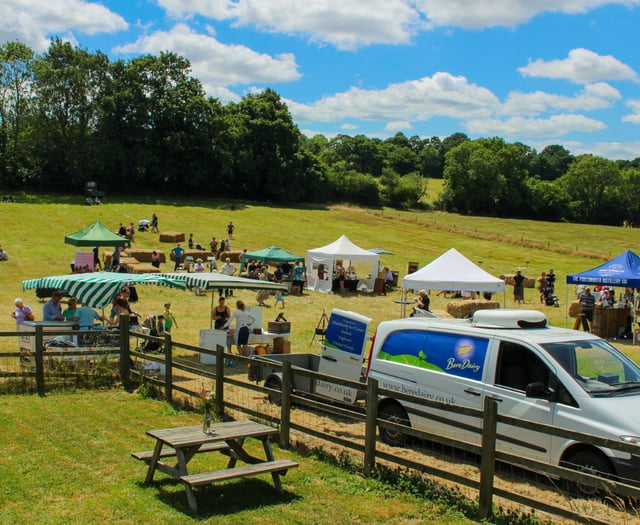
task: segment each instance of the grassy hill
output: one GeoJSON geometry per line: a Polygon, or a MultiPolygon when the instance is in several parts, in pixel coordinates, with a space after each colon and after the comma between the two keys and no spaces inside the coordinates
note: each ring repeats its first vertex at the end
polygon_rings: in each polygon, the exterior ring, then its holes
{"type": "MultiPolygon", "coordinates": [[[[511,275],[520,267],[528,277],[535,277],[552,267],[558,275],[557,293],[562,304],[560,309],[541,306],[535,289],[525,289],[527,307],[544,310],[554,325],[565,325],[565,302],[574,298],[564,283],[566,275],[591,268],[627,249],[637,249],[638,230],[629,228],[567,224],[453,215],[437,212],[400,212],[392,210],[368,210],[346,206],[316,207],[271,207],[256,203],[188,200],[116,199],[99,206],[84,206],[81,196],[18,195],[16,203],[0,203],[0,245],[9,253],[10,261],[0,263],[0,310],[6,313],[0,319],[0,330],[11,330],[15,324],[9,316],[15,297],[21,297],[34,308],[38,320],[42,308],[32,291],[22,292],[21,284],[24,279],[68,273],[76,247],[64,244],[64,236],[79,230],[98,219],[115,232],[120,221],[126,224],[158,215],[160,229],[193,233],[195,242],[206,246],[212,236],[226,237],[226,225],[231,219],[236,226],[232,249],[256,250],[275,244],[293,253],[305,256],[306,250],[330,243],[344,233],[361,248],[382,247],[394,254],[382,256],[382,263],[405,276],[408,261],[416,262],[422,267],[453,246],[492,275],[511,275]]],[[[399,317],[401,308],[393,301],[401,296],[399,292],[386,296],[360,295],[344,296],[307,292],[302,296],[287,296],[285,314],[292,323],[293,351],[308,351],[315,328],[323,312],[335,307],[355,311],[373,318],[373,328],[379,321],[399,317]]],[[[179,321],[173,337],[182,342],[197,344],[199,329],[209,327],[210,297],[197,297],[190,293],[149,286],[138,288],[141,299],[135,310],[144,315],[161,312],[163,302],[170,301],[179,321]]],[[[173,245],[159,243],[158,235],[144,232],[136,235],[135,246],[163,250],[167,255],[173,245]]],[[[432,309],[444,309],[448,301],[431,293],[432,309]]],[[[235,292],[249,305],[257,304],[253,292],[235,292]]],[[[263,311],[265,323],[280,313],[273,306],[263,311]]],[[[507,287],[506,306],[513,307],[512,289],[507,287]]],[[[625,350],[633,356],[634,350],[628,343],[625,350]]],[[[174,265],[165,263],[163,270],[170,271],[174,265]]]]}

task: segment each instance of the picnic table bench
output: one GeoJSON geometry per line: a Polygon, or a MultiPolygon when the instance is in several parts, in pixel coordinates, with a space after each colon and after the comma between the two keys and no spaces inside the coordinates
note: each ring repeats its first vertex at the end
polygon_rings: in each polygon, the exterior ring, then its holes
{"type": "Polygon", "coordinates": [[[278,433],[277,429],[252,421],[231,421],[212,425],[210,432],[204,433],[201,425],[147,431],[147,435],[155,439],[156,443],[153,450],[132,453],[133,458],[144,462],[149,466],[144,484],[149,484],[153,481],[154,473],[158,470],[180,481],[184,484],[189,506],[192,511],[197,512],[197,503],[192,488],[199,486],[226,480],[266,473],[270,473],[277,490],[282,493],[281,476],[286,474],[289,469],[298,467],[298,463],[288,460],[275,460],[270,445],[269,438],[278,433]],[[223,469],[199,473],[190,473],[187,465],[196,453],[216,451],[229,456],[227,467],[223,469]],[[247,438],[255,438],[262,441],[265,459],[253,456],[245,450],[244,443],[247,438]],[[177,463],[173,467],[162,459],[176,457],[177,463]],[[238,461],[247,464],[236,467],[238,461]]]}

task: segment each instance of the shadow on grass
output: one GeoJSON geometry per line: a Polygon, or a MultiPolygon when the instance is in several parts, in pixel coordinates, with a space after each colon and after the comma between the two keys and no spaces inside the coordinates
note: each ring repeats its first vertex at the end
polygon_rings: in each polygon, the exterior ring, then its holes
{"type": "MultiPolygon", "coordinates": [[[[280,493],[275,489],[269,475],[269,481],[253,478],[248,478],[194,488],[194,494],[199,508],[196,514],[188,506],[186,495],[181,482],[167,477],[152,484],[159,490],[157,499],[183,513],[205,519],[217,516],[232,515],[239,512],[260,508],[291,503],[302,498],[284,489],[284,493],[280,493]]],[[[138,486],[147,488],[143,482],[137,482],[138,486]]],[[[281,480],[286,485],[286,475],[281,480]]]]}

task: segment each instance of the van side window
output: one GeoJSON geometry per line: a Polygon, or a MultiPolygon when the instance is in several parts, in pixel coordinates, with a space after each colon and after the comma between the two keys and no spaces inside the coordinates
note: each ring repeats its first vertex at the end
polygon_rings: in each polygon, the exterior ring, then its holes
{"type": "Polygon", "coordinates": [[[570,393],[542,360],[529,349],[518,344],[510,342],[502,341],[500,344],[495,384],[524,392],[528,384],[536,382],[540,383],[555,390],[556,394],[555,398],[556,402],[577,407],[578,405],[570,393]]]}
{"type": "Polygon", "coordinates": [[[496,384],[522,391],[525,391],[528,384],[536,382],[541,383],[548,387],[549,385],[550,372],[548,367],[543,363],[541,359],[527,348],[513,342],[501,341],[496,372],[496,384]]]}

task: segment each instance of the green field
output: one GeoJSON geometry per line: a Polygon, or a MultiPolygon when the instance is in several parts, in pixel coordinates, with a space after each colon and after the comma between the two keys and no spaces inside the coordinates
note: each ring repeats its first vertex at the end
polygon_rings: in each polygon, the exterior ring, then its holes
{"type": "MultiPolygon", "coordinates": [[[[512,275],[518,267],[531,278],[553,267],[558,277],[556,289],[562,308],[541,306],[535,289],[525,289],[526,307],[544,310],[553,325],[565,326],[565,301],[573,299],[573,292],[563,283],[567,274],[586,270],[627,249],[637,250],[638,229],[617,227],[567,224],[453,215],[437,212],[400,212],[392,210],[368,210],[346,206],[284,208],[244,202],[160,201],[153,199],[114,199],[100,206],[84,206],[81,196],[70,197],[18,195],[16,203],[0,203],[0,211],[3,227],[0,233],[0,243],[10,256],[10,261],[0,263],[0,310],[6,313],[0,317],[0,330],[11,330],[15,325],[10,317],[15,297],[21,297],[35,309],[37,320],[42,309],[33,291],[22,291],[21,282],[26,279],[67,273],[76,248],[64,243],[64,236],[77,231],[98,219],[114,231],[120,222],[127,224],[158,214],[160,229],[194,234],[195,242],[206,246],[212,236],[226,237],[226,225],[231,219],[236,226],[232,249],[253,251],[275,244],[295,254],[305,255],[307,250],[328,244],[344,234],[361,247],[382,247],[394,254],[382,256],[381,262],[404,277],[408,261],[422,266],[453,247],[493,275],[512,275]]],[[[286,298],[285,315],[292,324],[292,351],[309,352],[315,328],[324,312],[329,313],[333,307],[354,311],[373,318],[372,329],[379,321],[400,317],[400,306],[393,301],[401,296],[399,290],[388,296],[323,294],[312,292],[286,298]]],[[[149,286],[139,288],[140,301],[134,308],[143,315],[160,312],[164,302],[170,301],[179,323],[172,336],[180,342],[198,344],[200,328],[209,328],[210,297],[197,297],[190,293],[149,286]]],[[[144,248],[158,248],[167,254],[173,245],[159,243],[157,234],[145,233],[136,234],[135,245],[144,248]]],[[[449,300],[431,293],[432,310],[444,310],[449,300]]],[[[279,313],[272,298],[263,313],[265,323],[279,313]]],[[[242,298],[249,305],[257,304],[253,292],[236,292],[235,297],[242,298]]],[[[638,362],[639,352],[628,343],[620,342],[620,346],[638,362]]],[[[497,298],[508,307],[514,306],[511,288],[507,287],[506,295],[497,298]]],[[[162,270],[171,271],[173,264],[164,264],[162,270]]]]}

